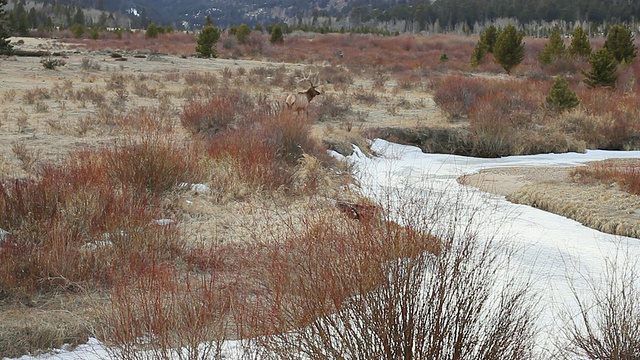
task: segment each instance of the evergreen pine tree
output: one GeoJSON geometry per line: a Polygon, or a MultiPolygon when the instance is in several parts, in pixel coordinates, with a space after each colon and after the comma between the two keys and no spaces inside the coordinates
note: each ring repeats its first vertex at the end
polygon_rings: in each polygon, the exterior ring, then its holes
{"type": "Polygon", "coordinates": [[[490,25],[480,36],[480,39],[475,46],[474,51],[471,57],[470,63],[474,67],[478,66],[487,52],[492,53],[494,48],[495,42],[499,33],[494,25],[490,25]]]}
{"type": "Polygon", "coordinates": [[[474,49],[470,62],[472,67],[475,67],[479,65],[487,51],[488,51],[487,46],[488,45],[484,44],[481,40],[479,41],[478,41],[474,49]]]}
{"type": "Polygon", "coordinates": [[[75,39],[76,38],[81,38],[85,32],[86,30],[85,26],[81,24],[76,23],[71,26],[70,29],[75,39]]]}
{"type": "Polygon", "coordinates": [[[206,25],[201,31],[196,40],[197,44],[196,51],[203,57],[208,58],[210,57],[217,58],[216,44],[220,37],[220,30],[213,25],[206,25]]]}
{"type": "Polygon", "coordinates": [[[79,24],[84,26],[85,24],[85,19],[84,14],[81,8],[78,8],[74,16],[73,17],[73,24],[79,24]]]}
{"type": "Polygon", "coordinates": [[[205,25],[203,26],[214,26],[214,24],[210,16],[211,15],[207,15],[205,19],[205,25]]]}
{"type": "Polygon", "coordinates": [[[248,25],[247,25],[243,23],[237,29],[236,34],[236,38],[239,44],[246,44],[248,38],[251,33],[251,30],[248,25]]]}
{"type": "Polygon", "coordinates": [[[97,28],[95,27],[90,29],[89,38],[93,40],[95,40],[99,39],[99,32],[97,28]]]}
{"type": "Polygon", "coordinates": [[[143,7],[143,9],[141,11],[139,19],[140,23],[139,25],[141,29],[146,29],[149,24],[149,20],[147,17],[147,12],[146,7],[143,7]]]}
{"type": "Polygon", "coordinates": [[[560,112],[571,109],[579,105],[580,102],[575,92],[570,89],[568,81],[563,77],[557,77],[554,82],[550,91],[546,98],[546,106],[550,109],[560,112]]]}
{"type": "Polygon", "coordinates": [[[158,26],[154,23],[152,21],[147,27],[145,33],[145,39],[153,38],[157,38],[160,31],[159,30],[158,26]]]}
{"type": "Polygon", "coordinates": [[[524,44],[522,41],[524,35],[518,31],[513,25],[510,24],[500,31],[495,43],[493,52],[495,59],[505,70],[509,74],[511,73],[511,69],[520,63],[524,58],[524,44]]]}
{"type": "Polygon", "coordinates": [[[577,26],[574,30],[571,43],[568,49],[568,52],[571,56],[588,58],[591,54],[592,50],[589,40],[586,34],[581,26],[577,26]]]}
{"type": "Polygon", "coordinates": [[[283,43],[284,41],[283,32],[282,28],[278,25],[276,24],[273,28],[271,32],[270,41],[273,44],[279,43],[283,43]]]}
{"type": "Polygon", "coordinates": [[[586,77],[583,81],[590,87],[610,86],[614,88],[617,77],[616,73],[617,67],[617,63],[614,57],[605,47],[590,55],[589,62],[591,66],[591,70],[587,72],[583,70],[582,72],[586,77]]]}
{"type": "Polygon", "coordinates": [[[17,29],[16,29],[19,35],[24,36],[28,36],[29,32],[29,23],[28,16],[26,12],[22,12],[19,17],[18,20],[17,29]]]}
{"type": "Polygon", "coordinates": [[[495,43],[499,34],[499,32],[496,27],[492,24],[487,28],[481,36],[480,39],[481,42],[486,45],[486,51],[493,54],[495,43]]]}
{"type": "Polygon", "coordinates": [[[7,18],[6,14],[3,7],[7,4],[7,0],[0,0],[0,54],[11,54],[13,50],[9,40],[8,41],[9,36],[7,18]]]}
{"type": "Polygon", "coordinates": [[[623,63],[621,62],[629,63],[636,57],[636,48],[634,42],[634,35],[628,27],[621,25],[614,25],[610,30],[605,41],[604,46],[613,56],[618,63],[623,63]]]}
{"type": "Polygon", "coordinates": [[[556,24],[553,28],[549,38],[549,42],[545,45],[540,56],[539,60],[544,64],[549,64],[559,58],[564,54],[565,50],[565,45],[561,35],[560,29],[556,24]]]}

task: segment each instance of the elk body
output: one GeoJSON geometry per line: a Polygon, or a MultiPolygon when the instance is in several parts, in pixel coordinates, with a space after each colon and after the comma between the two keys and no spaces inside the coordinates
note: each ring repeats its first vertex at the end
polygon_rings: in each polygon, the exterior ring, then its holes
{"type": "Polygon", "coordinates": [[[311,81],[309,81],[311,86],[307,91],[288,95],[285,101],[285,106],[287,110],[294,111],[299,114],[303,111],[305,112],[305,116],[308,116],[308,107],[310,103],[314,97],[321,94],[316,88],[311,81]]]}

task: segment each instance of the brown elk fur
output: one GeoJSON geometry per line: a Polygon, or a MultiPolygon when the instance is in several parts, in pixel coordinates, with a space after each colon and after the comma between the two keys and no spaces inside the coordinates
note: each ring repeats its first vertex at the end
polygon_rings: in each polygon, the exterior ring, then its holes
{"type": "Polygon", "coordinates": [[[298,114],[303,111],[308,117],[308,108],[309,104],[313,99],[316,96],[321,94],[311,82],[311,87],[306,91],[288,95],[285,101],[286,109],[297,112],[298,114]]]}

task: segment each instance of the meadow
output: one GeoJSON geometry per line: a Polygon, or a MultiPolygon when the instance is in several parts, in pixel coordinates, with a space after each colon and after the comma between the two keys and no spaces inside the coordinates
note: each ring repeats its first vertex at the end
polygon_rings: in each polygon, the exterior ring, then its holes
{"type": "MultiPolygon", "coordinates": [[[[407,214],[403,226],[392,220],[381,205],[359,196],[347,165],[328,155],[327,149],[350,155],[353,143],[366,150],[368,138],[379,137],[420,146],[424,150],[486,157],[593,149],[640,149],[639,60],[620,68],[615,89],[589,88],[582,81],[587,61],[567,58],[543,67],[537,59],[546,39],[526,39],[525,60],[508,75],[489,56],[476,68],[469,62],[477,38],[452,35],[378,37],[373,35],[292,33],[283,44],[270,44],[267,34],[253,32],[244,45],[224,34],[218,44],[219,59],[196,58],[194,34],[168,33],[149,40],[139,33],[124,33],[121,40],[105,32],[98,40],[69,38],[67,34],[37,34],[58,37],[58,42],[33,42],[33,49],[49,50],[59,62],[53,70],[44,68],[40,58],[12,57],[0,59],[0,227],[8,232],[0,242],[0,355],[13,357],[86,341],[91,336],[133,355],[139,347],[163,356],[175,348],[197,349],[200,343],[212,341],[206,351],[188,355],[192,359],[215,353],[223,340],[284,333],[341,310],[355,296],[371,293],[389,280],[381,265],[397,259],[440,254],[450,240],[411,227],[413,214],[407,214]],[[568,112],[554,112],[544,105],[555,76],[566,76],[581,105],[568,112]],[[286,112],[282,102],[287,93],[307,90],[306,76],[311,76],[322,93],[311,104],[308,116],[286,112]]],[[[638,172],[602,166],[586,170],[581,178],[620,183],[637,194],[638,172]]],[[[442,271],[453,278],[446,268],[460,258],[444,258],[442,271]]],[[[603,39],[593,39],[593,47],[601,46],[603,39]]]]}

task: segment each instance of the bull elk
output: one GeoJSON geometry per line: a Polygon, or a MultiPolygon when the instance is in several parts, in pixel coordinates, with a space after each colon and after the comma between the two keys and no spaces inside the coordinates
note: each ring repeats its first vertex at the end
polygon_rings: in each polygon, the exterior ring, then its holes
{"type": "Polygon", "coordinates": [[[316,88],[311,80],[308,77],[302,80],[307,80],[310,84],[310,88],[306,91],[288,95],[285,101],[285,107],[287,110],[294,111],[299,114],[303,111],[308,118],[308,107],[313,98],[322,94],[316,88]]]}

